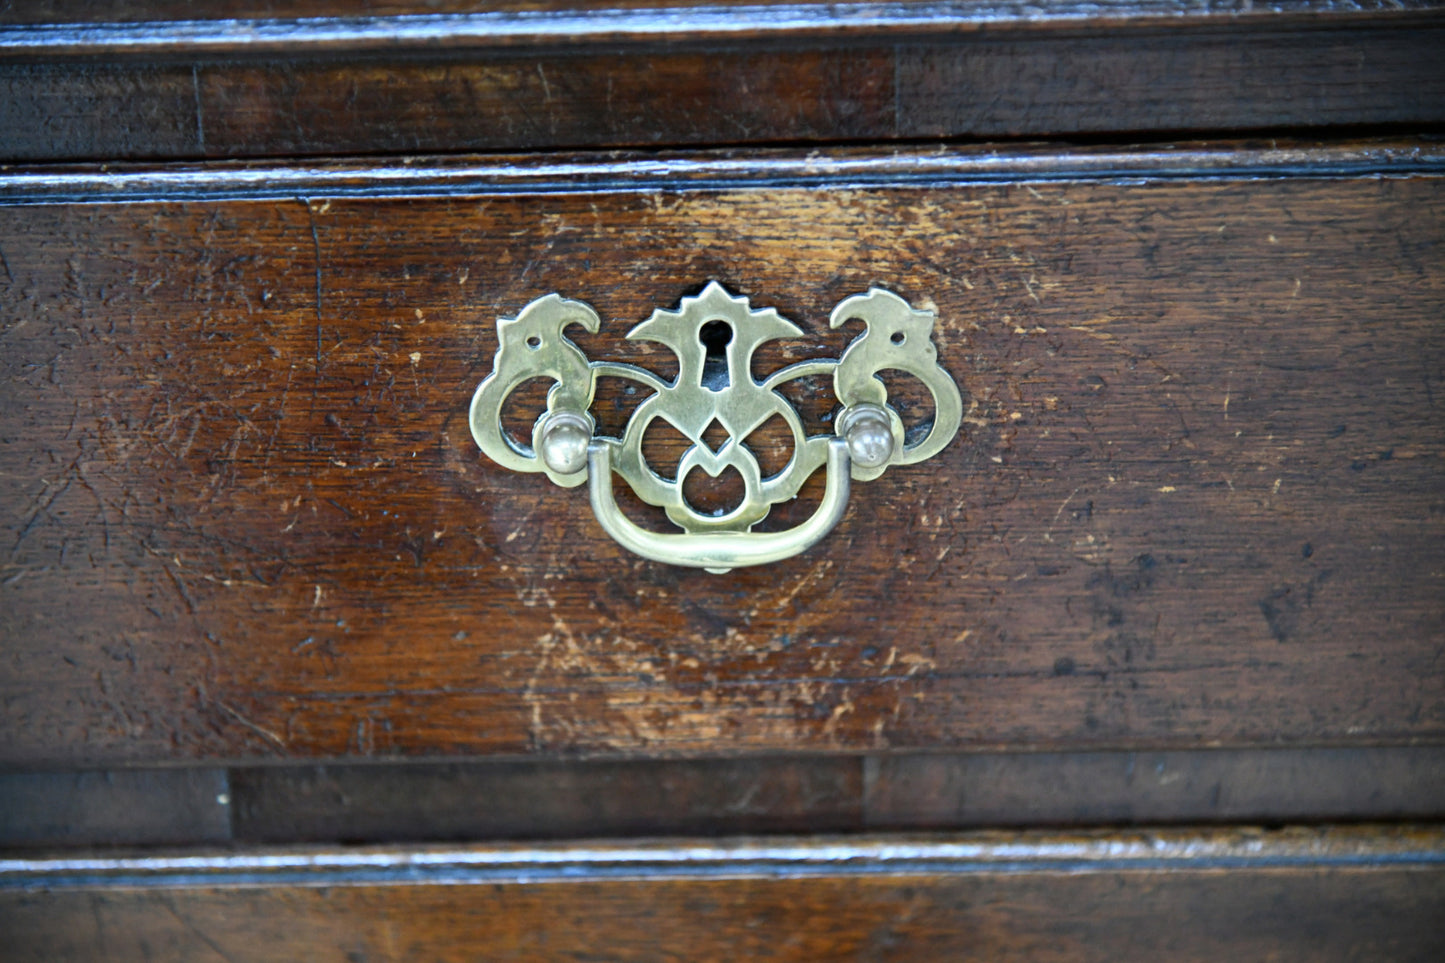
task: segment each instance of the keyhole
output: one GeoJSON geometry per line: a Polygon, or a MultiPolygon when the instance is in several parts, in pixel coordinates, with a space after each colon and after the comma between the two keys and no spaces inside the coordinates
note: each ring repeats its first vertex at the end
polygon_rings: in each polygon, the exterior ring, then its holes
{"type": "Polygon", "coordinates": [[[701,381],[703,386],[712,391],[722,391],[730,386],[726,348],[734,336],[730,325],[724,321],[714,320],[703,325],[699,332],[699,339],[705,349],[705,357],[701,381]]]}

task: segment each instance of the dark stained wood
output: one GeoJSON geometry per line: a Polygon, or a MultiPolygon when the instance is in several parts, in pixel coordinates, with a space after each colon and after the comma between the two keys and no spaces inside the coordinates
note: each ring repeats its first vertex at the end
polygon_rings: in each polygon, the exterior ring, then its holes
{"type": "Polygon", "coordinates": [[[340,763],[0,774],[0,847],[25,849],[223,843],[373,843],[835,832],[877,830],[1255,822],[1271,824],[1445,817],[1445,747],[1374,747],[1366,749],[1262,749],[1141,752],[830,755],[681,759],[340,763]]]}
{"type": "Polygon", "coordinates": [[[1223,750],[1172,752],[946,754],[685,760],[597,761],[250,767],[232,770],[230,780],[238,842],[433,841],[461,839],[595,837],[896,829],[964,829],[994,826],[1135,825],[1188,822],[1286,822],[1373,819],[1438,819],[1445,815],[1445,748],[1223,750]]]}
{"type": "MultiPolygon", "coordinates": [[[[836,4],[733,0],[386,0],[373,4],[261,0],[0,3],[0,958],[25,960],[880,959],[1445,959],[1445,829],[1380,821],[1445,817],[1445,268],[1444,5],[1440,0],[962,0],[836,4]],[[801,322],[811,340],[769,346],[761,368],[837,351],[852,333],[822,327],[836,300],[878,283],[940,311],[940,356],[965,389],[963,437],[935,461],[856,488],[844,524],[804,558],[719,577],[637,561],[602,537],[582,494],[497,469],[470,444],[464,408],[495,347],[492,320],[553,289],[594,303],[607,321],[589,353],[660,363],[622,332],[714,278],[801,322]]],[[[813,431],[831,431],[834,402],[824,378],[789,392],[813,431]]],[[[594,412],[612,434],[637,399],[604,382],[594,412]]],[[[819,500],[817,479],[764,525],[796,525],[819,500]]],[[[524,435],[544,398],[537,382],[505,414],[524,435]]],[[[928,417],[917,385],[889,383],[907,423],[928,417]]],[[[691,477],[688,498],[722,506],[735,492],[691,477]]],[[[783,464],[791,438],[761,430],[762,463],[783,464]]],[[[648,455],[678,454],[678,438],[657,437],[648,455]]]]}
{"type": "Polygon", "coordinates": [[[202,768],[72,772],[0,772],[0,847],[127,846],[195,845],[224,843],[232,839],[229,778],[224,769],[202,768]]]}
{"type": "Polygon", "coordinates": [[[730,845],[684,842],[645,847],[279,852],[189,857],[182,865],[161,859],[24,861],[1,863],[0,915],[8,958],[17,961],[226,959],[251,960],[687,959],[692,960],[992,960],[1018,957],[1055,960],[1437,960],[1445,949],[1445,862],[1439,831],[1364,828],[1262,833],[1256,830],[1079,836],[994,836],[791,841],[730,845]]]}
{"type": "Polygon", "coordinates": [[[1445,749],[1374,748],[1362,749],[1264,750],[1219,750],[1184,752],[1042,753],[872,756],[865,759],[866,817],[871,828],[909,829],[983,826],[1130,825],[1194,822],[1285,822],[1360,819],[1437,819],[1445,814],[1445,749]]]}
{"type": "Polygon", "coordinates": [[[0,64],[0,130],[5,130],[5,158],[34,156],[55,158],[177,156],[195,156],[199,144],[194,97],[194,70],[171,65],[90,63],[61,66],[46,64],[0,64]],[[186,97],[191,97],[191,108],[185,109],[186,97]]]}
{"type": "Polygon", "coordinates": [[[1439,742],[1445,735],[1445,622],[1441,386],[1445,373],[1439,177],[1258,178],[1245,167],[1235,177],[853,189],[723,188],[579,194],[47,205],[1,208],[0,521],[8,554],[0,580],[5,763],[71,765],[155,760],[569,752],[634,754],[982,747],[1060,749],[1439,742]],[[464,408],[494,354],[493,320],[552,290],[590,301],[608,322],[589,350],[625,355],[624,330],[712,278],[777,308],[836,351],[851,332],[820,333],[830,307],[875,283],[940,310],[939,353],[968,396],[964,433],[936,460],[859,487],[841,527],[812,553],[774,566],[717,576],[635,560],[601,534],[583,497],[492,466],[470,441],[464,408]]]}
{"type": "MultiPolygon", "coordinates": [[[[1429,1],[1388,9],[1329,3],[1276,4],[1256,10],[1205,4],[1138,4],[1103,12],[1090,5],[1067,5],[1041,15],[1036,5],[803,5],[777,10],[678,9],[487,11],[454,16],[117,24],[94,27],[0,25],[0,160],[33,161],[206,158],[719,144],[826,143],[930,137],[983,138],[1360,126],[1411,129],[1445,123],[1445,69],[1436,53],[1445,43],[1440,5],[1429,1]]],[[[264,17],[266,5],[216,8],[264,17]]],[[[162,4],[156,17],[180,15],[162,4]]]]}
{"type": "Polygon", "coordinates": [[[1239,130],[1369,124],[1415,126],[1441,123],[1437,108],[1445,92],[1445,69],[1427,52],[1445,47],[1445,30],[1436,25],[1369,32],[1238,33],[1226,30],[1191,36],[1168,31],[1129,37],[1124,48],[1117,36],[1024,38],[1015,43],[939,44],[900,47],[896,50],[898,111],[895,135],[901,138],[1035,136],[1045,131],[1068,134],[1137,134],[1147,131],[1239,130]],[[1271,93],[1260,97],[1252,87],[1261,82],[1271,93]]]}
{"type": "Polygon", "coordinates": [[[245,842],[422,841],[513,838],[521,839],[849,831],[863,828],[862,766],[857,758],[829,757],[606,762],[530,762],[386,766],[253,767],[232,771],[236,840],[245,842]]]}

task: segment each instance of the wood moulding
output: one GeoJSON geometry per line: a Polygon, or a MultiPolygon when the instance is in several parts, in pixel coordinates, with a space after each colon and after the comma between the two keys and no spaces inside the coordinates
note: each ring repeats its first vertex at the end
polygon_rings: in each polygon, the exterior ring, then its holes
{"type": "Polygon", "coordinates": [[[229,960],[457,959],[606,953],[616,959],[649,958],[810,960],[864,955],[873,959],[985,959],[1046,949],[1052,958],[1086,960],[1133,958],[1216,959],[1222,954],[1295,959],[1436,959],[1445,948],[1439,921],[1445,845],[1438,827],[1355,827],[1303,829],[829,838],[429,848],[265,850],[134,856],[118,855],[0,860],[0,916],[9,960],[184,958],[213,954],[229,960]]]}
{"type": "Polygon", "coordinates": [[[1267,4],[1139,0],[1101,4],[1073,0],[1042,5],[1021,0],[906,2],[757,2],[753,0],[660,3],[637,0],[601,4],[536,2],[372,4],[365,16],[332,0],[284,5],[235,3],[209,5],[132,3],[111,6],[51,1],[0,12],[0,57],[81,57],[116,54],[146,56],[354,53],[371,50],[428,52],[443,49],[549,48],[564,45],[617,45],[662,40],[698,41],[712,46],[738,39],[778,38],[786,43],[842,37],[951,37],[1009,29],[1051,33],[1062,29],[1183,28],[1238,26],[1358,28],[1383,22],[1411,23],[1442,10],[1439,0],[1404,0],[1345,4],[1334,0],[1291,0],[1267,4]]]}
{"type": "Polygon", "coordinates": [[[403,158],[389,160],[327,159],[312,162],[220,161],[197,164],[26,165],[0,168],[0,205],[357,198],[396,199],[505,194],[529,195],[665,191],[669,193],[748,189],[881,189],[1078,182],[1437,176],[1445,172],[1445,147],[1432,140],[1379,138],[1331,143],[1273,139],[1269,141],[1188,141],[1129,147],[1054,147],[1043,144],[962,146],[911,145],[894,148],[740,149],[655,152],[632,151],[403,158]]]}

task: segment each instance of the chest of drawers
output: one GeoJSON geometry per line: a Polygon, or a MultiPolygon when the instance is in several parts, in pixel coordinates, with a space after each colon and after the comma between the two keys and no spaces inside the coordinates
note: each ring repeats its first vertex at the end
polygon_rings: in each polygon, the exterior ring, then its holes
{"type": "MultiPolygon", "coordinates": [[[[1,918],[21,959],[929,958],[1420,958],[1441,951],[1445,591],[1442,282],[1441,20],[1431,4],[1373,9],[984,5],[380,8],[361,16],[322,1],[293,10],[151,4],[103,23],[63,2],[3,14],[0,199],[0,524],[8,553],[0,583],[1,918]],[[599,331],[571,330],[589,356],[657,362],[662,352],[622,335],[714,282],[798,325],[759,365],[837,356],[856,331],[827,325],[834,304],[878,286],[934,313],[937,359],[962,392],[961,431],[938,456],[857,486],[836,530],[796,558],[720,574],[644,561],[607,538],[579,490],[503,469],[476,450],[466,408],[498,349],[496,320],[553,291],[597,310],[599,331]]],[[[807,423],[826,433],[837,406],[826,378],[789,396],[807,423]]],[[[617,433],[636,397],[609,384],[592,405],[599,433],[617,433]]],[[[928,419],[927,392],[888,376],[905,423],[928,419]]],[[[546,401],[538,381],[503,416],[521,435],[546,401]]],[[[818,505],[821,473],[776,518],[792,525],[818,505]]]]}

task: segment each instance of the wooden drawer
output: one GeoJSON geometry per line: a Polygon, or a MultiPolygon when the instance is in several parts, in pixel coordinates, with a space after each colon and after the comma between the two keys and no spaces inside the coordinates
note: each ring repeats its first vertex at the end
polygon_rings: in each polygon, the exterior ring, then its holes
{"type": "Polygon", "coordinates": [[[10,175],[0,245],[7,253],[3,507],[12,545],[5,583],[7,762],[83,765],[210,759],[590,753],[1411,743],[1442,736],[1442,433],[1434,402],[1445,359],[1439,319],[1440,156],[1421,144],[1324,149],[1002,154],[973,152],[705,155],[665,159],[481,159],[420,165],[10,175]],[[552,290],[588,301],[607,319],[593,349],[625,354],[624,330],[712,279],[780,311],[833,352],[844,340],[821,323],[834,303],[877,284],[938,310],[938,356],[965,393],[965,430],[937,459],[859,486],[840,529],[802,558],[719,576],[632,558],[602,534],[582,496],[494,466],[468,437],[465,406],[496,350],[493,320],[552,290]]]}

